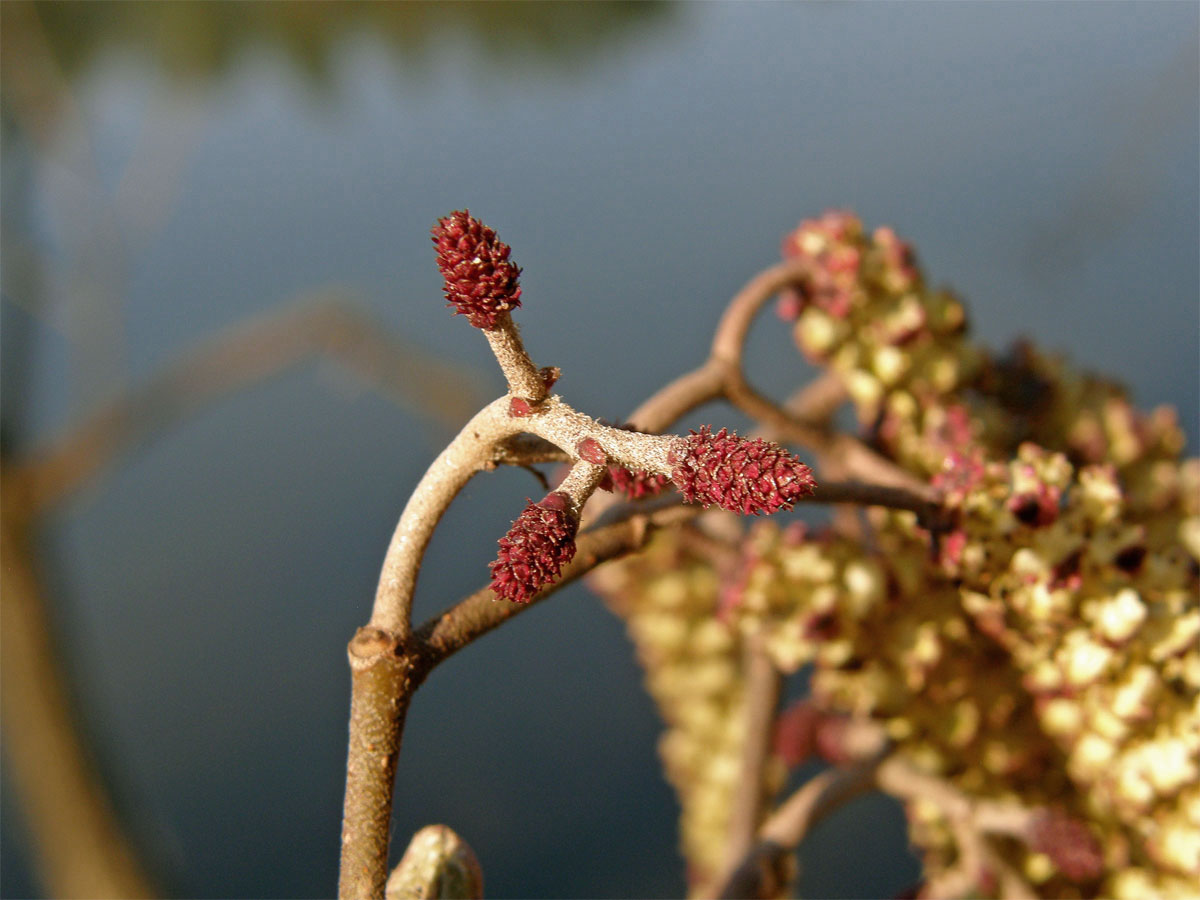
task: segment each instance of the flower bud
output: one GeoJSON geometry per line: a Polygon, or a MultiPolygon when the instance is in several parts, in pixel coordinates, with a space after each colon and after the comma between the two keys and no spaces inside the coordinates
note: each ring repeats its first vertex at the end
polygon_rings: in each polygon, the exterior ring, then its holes
{"type": "Polygon", "coordinates": [[[589,437],[581,440],[576,444],[576,454],[584,461],[597,465],[605,465],[608,461],[607,455],[599,443],[593,438],[589,437]]]}

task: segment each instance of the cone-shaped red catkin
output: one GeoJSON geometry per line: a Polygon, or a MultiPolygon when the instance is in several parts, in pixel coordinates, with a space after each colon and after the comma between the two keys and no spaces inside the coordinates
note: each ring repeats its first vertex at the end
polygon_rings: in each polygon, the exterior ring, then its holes
{"type": "Polygon", "coordinates": [[[509,260],[510,247],[497,239],[496,232],[471,216],[467,210],[461,210],[439,220],[432,230],[432,237],[438,253],[437,264],[444,277],[444,292],[449,305],[453,306],[458,314],[465,315],[473,326],[487,330],[493,330],[501,313],[520,306],[521,289],[518,282],[521,269],[509,260]]]}
{"type": "Polygon", "coordinates": [[[500,549],[496,561],[491,564],[491,589],[501,598],[516,602],[528,602],[539,589],[557,579],[562,567],[572,559],[576,549],[574,539],[579,522],[573,513],[571,499],[563,492],[553,492],[537,504],[530,502],[504,537],[499,540],[500,549]]]}
{"type": "Polygon", "coordinates": [[[673,467],[671,477],[688,502],[697,502],[706,506],[714,504],[731,511],[746,514],[772,513],[782,509],[790,509],[797,500],[812,493],[815,485],[809,468],[778,445],[764,440],[740,438],[724,429],[714,435],[708,425],[675,443],[668,458],[673,467]]]}

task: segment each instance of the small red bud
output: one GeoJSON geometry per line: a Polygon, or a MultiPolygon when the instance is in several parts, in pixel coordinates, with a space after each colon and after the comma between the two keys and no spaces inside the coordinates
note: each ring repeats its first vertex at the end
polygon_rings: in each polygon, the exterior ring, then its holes
{"type": "Polygon", "coordinates": [[[569,495],[564,492],[558,491],[554,491],[549,494],[536,505],[544,509],[560,511],[567,511],[571,509],[573,504],[569,495]]]}
{"type": "Polygon", "coordinates": [[[510,399],[509,410],[509,416],[516,418],[527,417],[533,414],[533,409],[530,403],[526,399],[519,397],[514,397],[510,399]]]}
{"type": "Polygon", "coordinates": [[[609,459],[598,441],[591,437],[587,437],[579,441],[576,446],[576,453],[583,460],[596,465],[606,465],[609,459]]]}
{"type": "Polygon", "coordinates": [[[538,370],[547,391],[550,390],[561,376],[561,369],[558,367],[543,367],[538,370]]]}

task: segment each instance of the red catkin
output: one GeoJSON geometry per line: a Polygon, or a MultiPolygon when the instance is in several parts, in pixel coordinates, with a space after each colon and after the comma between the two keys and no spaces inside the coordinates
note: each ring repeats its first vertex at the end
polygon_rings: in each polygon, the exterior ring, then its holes
{"type": "Polygon", "coordinates": [[[437,263],[443,275],[445,297],[457,314],[465,315],[473,326],[486,330],[494,330],[501,316],[509,310],[520,306],[521,289],[517,280],[522,270],[508,259],[512,248],[497,239],[496,232],[471,216],[467,210],[461,210],[439,220],[431,232],[438,256],[437,263]]]}
{"type": "Polygon", "coordinates": [[[563,492],[553,492],[536,504],[529,502],[508,532],[498,543],[500,548],[497,559],[491,564],[491,590],[500,598],[522,603],[527,602],[544,586],[556,580],[563,566],[573,558],[576,548],[574,538],[579,524],[570,497],[563,492]]]}
{"type": "Polygon", "coordinates": [[[713,435],[709,426],[704,427],[677,441],[669,453],[668,460],[673,467],[671,477],[688,502],[696,502],[706,506],[715,504],[724,509],[744,514],[769,514],[782,509],[790,509],[798,499],[813,492],[815,485],[810,468],[779,446],[766,440],[741,438],[725,429],[713,435]]]}

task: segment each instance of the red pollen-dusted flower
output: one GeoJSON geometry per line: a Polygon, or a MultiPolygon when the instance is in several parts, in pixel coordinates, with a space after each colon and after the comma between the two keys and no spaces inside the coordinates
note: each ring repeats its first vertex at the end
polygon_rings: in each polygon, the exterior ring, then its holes
{"type": "Polygon", "coordinates": [[[1096,839],[1083,823],[1059,809],[1046,809],[1034,815],[1027,837],[1030,848],[1046,854],[1066,877],[1076,882],[1089,881],[1099,876],[1104,869],[1104,857],[1096,839]]]}
{"type": "Polygon", "coordinates": [[[437,264],[444,277],[444,292],[449,305],[454,307],[457,314],[465,315],[473,326],[486,330],[494,329],[500,316],[506,311],[520,306],[521,289],[518,282],[521,269],[509,260],[510,247],[498,239],[495,231],[471,216],[467,210],[461,210],[439,220],[430,232],[438,253],[437,264]]]}
{"type": "Polygon", "coordinates": [[[670,479],[665,475],[643,471],[635,471],[612,465],[609,469],[614,490],[633,500],[659,495],[670,483],[670,479]]]}
{"type": "Polygon", "coordinates": [[[697,502],[707,506],[715,504],[727,510],[744,514],[772,513],[782,509],[790,509],[798,499],[813,492],[815,485],[810,468],[778,445],[761,439],[740,438],[724,429],[714,435],[708,425],[677,441],[667,457],[673,467],[671,477],[688,502],[697,502]]]}
{"type": "Polygon", "coordinates": [[[573,558],[576,548],[574,539],[578,526],[578,518],[573,514],[571,497],[561,492],[552,492],[537,504],[527,501],[527,505],[505,536],[499,540],[499,555],[491,565],[491,588],[498,597],[514,602],[526,603],[544,586],[556,580],[563,566],[573,558]]]}
{"type": "Polygon", "coordinates": [[[1019,521],[1030,527],[1042,527],[1053,523],[1059,517],[1060,491],[1057,487],[1041,484],[1035,490],[1010,497],[1008,508],[1019,521]]]}

